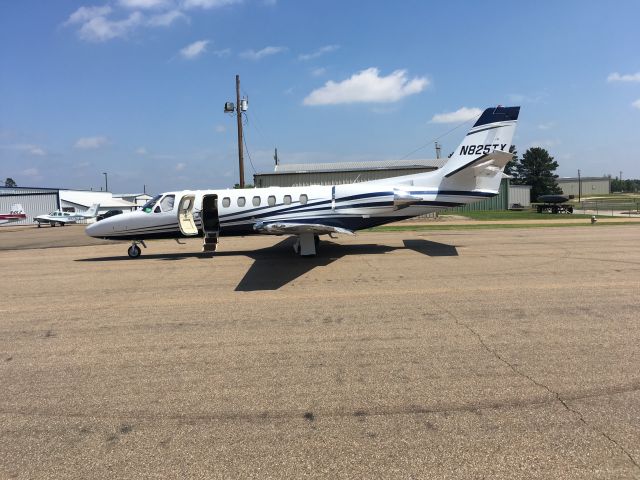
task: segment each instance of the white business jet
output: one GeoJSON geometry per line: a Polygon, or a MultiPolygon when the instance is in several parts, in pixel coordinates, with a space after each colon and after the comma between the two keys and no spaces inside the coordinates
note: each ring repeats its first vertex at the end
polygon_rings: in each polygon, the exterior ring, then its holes
{"type": "Polygon", "coordinates": [[[36,216],[33,220],[38,223],[38,227],[41,227],[42,223],[47,223],[54,227],[57,225],[63,226],[67,224],[75,223],[80,220],[93,218],[96,217],[99,208],[99,204],[93,204],[86,212],[76,213],[65,212],[60,210],[57,210],[48,214],[36,216]]]}
{"type": "Polygon", "coordinates": [[[508,152],[514,134],[520,107],[498,107],[485,110],[443,167],[435,171],[358,183],[330,186],[278,187],[243,189],[181,191],[164,193],[153,198],[138,211],[115,216],[90,225],[86,229],[87,235],[97,238],[132,241],[127,253],[133,258],[138,257],[141,251],[138,245],[149,239],[178,239],[188,237],[203,236],[203,252],[215,252],[220,236],[240,236],[252,234],[295,235],[294,251],[303,256],[316,255],[320,234],[352,234],[356,231],[475,202],[498,194],[504,168],[513,155],[508,152]]]}

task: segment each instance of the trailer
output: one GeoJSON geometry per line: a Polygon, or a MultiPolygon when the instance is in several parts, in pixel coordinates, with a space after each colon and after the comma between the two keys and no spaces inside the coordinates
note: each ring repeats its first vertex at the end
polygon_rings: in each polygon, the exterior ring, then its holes
{"type": "Polygon", "coordinates": [[[557,203],[544,203],[540,204],[535,204],[537,213],[547,213],[558,214],[562,213],[571,214],[573,213],[573,205],[564,203],[563,204],[557,203]]]}

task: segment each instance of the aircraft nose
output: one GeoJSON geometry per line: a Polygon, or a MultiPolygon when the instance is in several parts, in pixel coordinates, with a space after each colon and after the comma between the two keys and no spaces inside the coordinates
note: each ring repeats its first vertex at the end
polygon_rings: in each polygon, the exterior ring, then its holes
{"type": "Polygon", "coordinates": [[[109,224],[108,219],[105,219],[88,225],[85,230],[85,233],[89,236],[97,238],[105,237],[113,230],[111,225],[109,224]]]}

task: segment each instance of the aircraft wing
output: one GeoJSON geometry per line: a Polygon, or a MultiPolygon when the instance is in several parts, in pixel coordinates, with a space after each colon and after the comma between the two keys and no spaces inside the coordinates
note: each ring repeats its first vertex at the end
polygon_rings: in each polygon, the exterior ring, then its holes
{"type": "Polygon", "coordinates": [[[320,224],[281,222],[274,222],[268,223],[260,222],[254,225],[254,229],[259,233],[276,235],[287,234],[296,234],[311,233],[320,235],[321,234],[338,233],[354,235],[353,231],[344,228],[320,224]]]}

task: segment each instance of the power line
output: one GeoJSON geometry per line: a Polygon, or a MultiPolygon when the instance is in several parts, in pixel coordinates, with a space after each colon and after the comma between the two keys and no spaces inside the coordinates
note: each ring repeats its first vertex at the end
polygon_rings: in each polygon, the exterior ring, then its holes
{"type": "Polygon", "coordinates": [[[459,124],[453,128],[444,133],[412,151],[400,158],[401,161],[407,158],[417,152],[439,140],[449,134],[472,121],[476,121],[479,117],[479,115],[474,118],[465,121],[459,124]]]}
{"type": "Polygon", "coordinates": [[[254,174],[258,173],[257,172],[253,164],[249,149],[248,148],[246,142],[246,135],[244,135],[243,138],[243,140],[246,152],[249,159],[250,164],[253,170],[254,174]]]}

